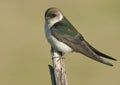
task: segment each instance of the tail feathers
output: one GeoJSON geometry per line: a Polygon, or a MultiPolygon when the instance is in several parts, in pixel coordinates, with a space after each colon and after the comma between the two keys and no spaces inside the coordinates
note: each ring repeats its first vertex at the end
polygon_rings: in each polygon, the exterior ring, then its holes
{"type": "Polygon", "coordinates": [[[109,66],[113,66],[114,65],[106,61],[101,62],[109,66]]]}
{"type": "Polygon", "coordinates": [[[92,59],[104,64],[111,66],[114,66],[112,64],[108,62],[101,58],[98,54],[93,51],[93,49],[88,45],[90,44],[88,44],[84,41],[82,41],[82,43],[78,45],[78,50],[75,52],[79,52],[83,54],[92,59]]]}
{"type": "Polygon", "coordinates": [[[118,60],[105,54],[97,50],[93,47],[87,42],[90,48],[98,55],[102,57],[116,61],[118,60]]]}

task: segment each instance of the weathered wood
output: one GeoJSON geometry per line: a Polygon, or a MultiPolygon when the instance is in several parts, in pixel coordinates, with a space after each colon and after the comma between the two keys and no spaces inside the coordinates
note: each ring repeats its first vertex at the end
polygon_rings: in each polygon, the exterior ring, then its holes
{"type": "Polygon", "coordinates": [[[51,79],[51,81],[52,85],[56,85],[55,77],[54,72],[54,68],[50,65],[48,65],[50,73],[51,79]]]}
{"type": "Polygon", "coordinates": [[[56,84],[54,85],[68,85],[68,81],[66,72],[65,68],[64,59],[62,57],[61,53],[56,51],[52,49],[51,48],[51,53],[53,65],[54,71],[55,80],[56,84]]]}

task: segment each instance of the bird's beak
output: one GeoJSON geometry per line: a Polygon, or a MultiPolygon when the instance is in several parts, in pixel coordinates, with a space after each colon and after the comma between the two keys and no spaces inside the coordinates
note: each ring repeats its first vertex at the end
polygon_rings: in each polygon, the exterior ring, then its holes
{"type": "Polygon", "coordinates": [[[47,20],[51,19],[49,17],[45,17],[45,20],[49,21],[47,20]]]}

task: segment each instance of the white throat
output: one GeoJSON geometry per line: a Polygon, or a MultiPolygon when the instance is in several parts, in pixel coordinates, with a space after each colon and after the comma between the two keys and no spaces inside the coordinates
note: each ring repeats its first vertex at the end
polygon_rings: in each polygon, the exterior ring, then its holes
{"type": "Polygon", "coordinates": [[[47,25],[49,24],[45,23],[45,31],[46,37],[51,46],[56,50],[60,51],[64,53],[68,53],[73,51],[72,48],[62,42],[58,41],[51,33],[50,29],[51,27],[49,26],[53,26],[51,24],[47,25]]]}

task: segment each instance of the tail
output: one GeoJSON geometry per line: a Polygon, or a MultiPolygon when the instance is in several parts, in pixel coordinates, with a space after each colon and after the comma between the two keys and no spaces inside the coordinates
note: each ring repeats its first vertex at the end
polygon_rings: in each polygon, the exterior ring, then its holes
{"type": "Polygon", "coordinates": [[[116,61],[118,60],[105,54],[99,51],[93,47],[87,42],[90,48],[98,55],[105,58],[116,61]]]}

